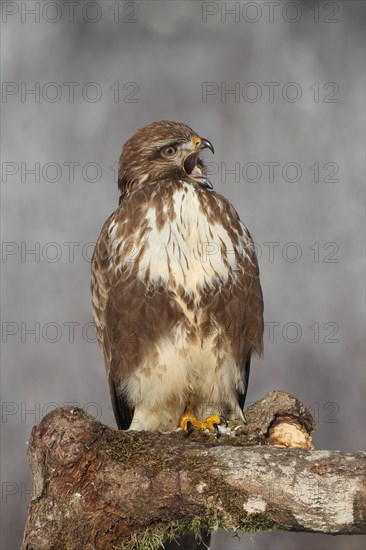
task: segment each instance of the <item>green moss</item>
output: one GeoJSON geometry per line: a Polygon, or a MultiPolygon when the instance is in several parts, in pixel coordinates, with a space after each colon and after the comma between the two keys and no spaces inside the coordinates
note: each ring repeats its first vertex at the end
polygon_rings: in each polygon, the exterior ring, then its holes
{"type": "Polygon", "coordinates": [[[104,449],[113,461],[120,463],[126,463],[130,469],[137,466],[146,467],[155,475],[164,470],[170,469],[181,465],[181,459],[178,455],[161,452],[158,448],[154,448],[153,442],[148,442],[143,438],[139,438],[137,434],[129,435],[123,434],[123,437],[118,439],[115,438],[110,441],[106,441],[104,449]]]}
{"type": "Polygon", "coordinates": [[[208,521],[210,526],[227,530],[231,528],[237,530],[250,533],[258,531],[269,531],[282,530],[285,528],[270,517],[268,511],[264,514],[249,514],[244,511],[242,506],[238,504],[233,495],[233,489],[224,483],[218,483],[216,479],[214,487],[208,484],[208,489],[209,495],[206,499],[208,513],[206,521],[208,521]]]}
{"type": "Polygon", "coordinates": [[[135,465],[135,461],[143,455],[144,448],[146,450],[146,443],[134,434],[130,434],[118,432],[113,434],[113,437],[107,437],[101,447],[111,458],[113,460],[117,462],[130,462],[135,465]]]}
{"type": "Polygon", "coordinates": [[[202,542],[201,532],[213,529],[213,528],[227,530],[231,528],[240,531],[252,533],[258,531],[267,531],[284,530],[281,525],[262,514],[251,516],[231,505],[229,510],[213,505],[209,509],[208,517],[203,519],[199,517],[194,518],[192,522],[180,521],[168,521],[158,526],[153,526],[147,529],[142,533],[134,534],[129,541],[124,543],[123,546],[116,546],[114,550],[157,550],[163,548],[165,543],[172,541],[177,541],[182,534],[191,534],[195,535],[197,541],[202,542]]]}
{"type": "Polygon", "coordinates": [[[125,543],[120,547],[115,547],[115,550],[157,550],[164,547],[164,544],[168,542],[175,541],[183,534],[193,534],[200,543],[202,541],[201,534],[201,529],[207,528],[207,525],[198,517],[191,522],[179,521],[169,521],[158,526],[153,526],[147,529],[142,533],[134,534],[129,541],[125,543]]]}

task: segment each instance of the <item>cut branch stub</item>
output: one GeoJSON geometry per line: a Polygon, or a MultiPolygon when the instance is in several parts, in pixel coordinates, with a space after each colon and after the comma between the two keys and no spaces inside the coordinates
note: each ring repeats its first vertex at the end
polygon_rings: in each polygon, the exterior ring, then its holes
{"type": "Polygon", "coordinates": [[[284,447],[298,447],[308,449],[313,449],[311,434],[315,427],[315,423],[310,413],[304,405],[297,399],[293,396],[283,391],[271,391],[245,411],[245,417],[247,422],[244,428],[244,433],[257,435],[259,440],[270,445],[274,445],[284,447]]]}

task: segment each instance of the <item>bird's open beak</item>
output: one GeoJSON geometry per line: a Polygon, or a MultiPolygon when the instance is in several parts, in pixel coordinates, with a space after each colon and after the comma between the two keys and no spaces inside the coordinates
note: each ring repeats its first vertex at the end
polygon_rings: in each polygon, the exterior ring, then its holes
{"type": "Polygon", "coordinates": [[[186,156],[183,162],[183,168],[186,174],[192,179],[198,182],[204,187],[208,189],[213,189],[213,186],[209,180],[208,180],[205,172],[203,163],[199,157],[199,153],[204,149],[209,148],[214,154],[214,148],[212,144],[208,139],[202,138],[198,136],[194,136],[192,140],[194,144],[194,150],[186,156]]]}

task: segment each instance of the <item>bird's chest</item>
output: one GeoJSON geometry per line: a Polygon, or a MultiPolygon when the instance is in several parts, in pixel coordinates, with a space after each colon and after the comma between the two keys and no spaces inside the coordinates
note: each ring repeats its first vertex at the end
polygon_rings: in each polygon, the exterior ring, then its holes
{"type": "Polygon", "coordinates": [[[146,230],[142,245],[144,250],[139,263],[138,276],[144,281],[147,274],[152,281],[161,282],[171,288],[182,286],[188,292],[196,292],[199,287],[211,286],[214,281],[226,282],[231,273],[235,272],[236,263],[234,246],[228,231],[220,218],[215,218],[209,208],[204,208],[197,194],[188,187],[174,193],[172,208],[163,207],[163,213],[152,207],[148,211],[145,224],[146,230]]]}

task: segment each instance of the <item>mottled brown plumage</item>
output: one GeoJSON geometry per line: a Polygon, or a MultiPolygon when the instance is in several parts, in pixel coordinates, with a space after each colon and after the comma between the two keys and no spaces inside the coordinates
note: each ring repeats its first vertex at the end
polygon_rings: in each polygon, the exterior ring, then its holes
{"type": "Polygon", "coordinates": [[[119,170],[120,206],[105,222],[95,248],[92,263],[92,295],[94,319],[109,379],[113,406],[118,426],[123,429],[175,429],[184,410],[191,409],[200,417],[216,412],[226,416],[241,417],[245,398],[252,352],[262,354],[263,306],[258,267],[252,239],[232,205],[222,196],[210,190],[203,163],[198,156],[202,148],[213,147],[184,124],[162,121],[141,129],[125,144],[120,160],[119,170]]]}

